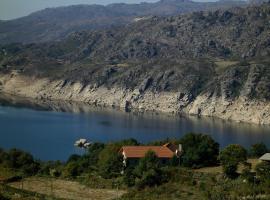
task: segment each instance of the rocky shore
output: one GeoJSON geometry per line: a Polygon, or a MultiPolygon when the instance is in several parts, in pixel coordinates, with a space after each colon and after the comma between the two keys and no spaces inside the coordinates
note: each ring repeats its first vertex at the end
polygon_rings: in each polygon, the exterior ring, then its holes
{"type": "Polygon", "coordinates": [[[79,82],[67,82],[64,80],[55,80],[53,81],[46,78],[38,79],[36,78],[13,74],[9,75],[0,75],[0,92],[31,98],[38,100],[59,100],[77,102],[83,102],[92,105],[111,107],[116,107],[125,110],[137,110],[141,112],[149,111],[171,113],[176,114],[183,113],[193,115],[209,116],[229,120],[233,120],[239,122],[245,122],[259,124],[270,124],[270,103],[266,101],[258,101],[240,97],[234,100],[227,100],[221,96],[209,93],[200,94],[194,98],[187,94],[176,92],[158,92],[148,91],[142,92],[138,89],[131,90],[114,87],[109,89],[105,87],[96,87],[92,85],[84,85],[79,82]]]}

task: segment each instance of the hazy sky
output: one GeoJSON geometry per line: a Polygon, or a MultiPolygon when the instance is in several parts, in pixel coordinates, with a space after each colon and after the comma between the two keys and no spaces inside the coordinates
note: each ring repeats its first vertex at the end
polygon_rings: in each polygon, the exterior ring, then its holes
{"type": "Polygon", "coordinates": [[[83,4],[107,4],[120,2],[129,3],[140,3],[141,1],[146,2],[154,2],[159,0],[0,0],[0,19],[4,20],[16,18],[27,15],[35,11],[43,9],[49,7],[53,7],[70,5],[83,4]]]}
{"type": "MultiPolygon", "coordinates": [[[[159,0],[0,0],[0,19],[3,20],[12,19],[24,16],[36,11],[46,8],[51,7],[65,6],[69,5],[84,4],[102,4],[104,5],[112,3],[120,3],[118,2],[126,3],[130,3],[151,2],[155,2],[159,0]]],[[[196,0],[199,1],[214,1],[212,0],[196,0]]]]}

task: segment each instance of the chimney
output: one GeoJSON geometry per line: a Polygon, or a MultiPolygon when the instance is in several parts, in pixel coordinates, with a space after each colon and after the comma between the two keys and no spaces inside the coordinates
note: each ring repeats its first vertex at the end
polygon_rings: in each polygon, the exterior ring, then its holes
{"type": "Polygon", "coordinates": [[[181,153],[183,149],[182,148],[182,144],[179,144],[178,152],[179,151],[181,153]]]}

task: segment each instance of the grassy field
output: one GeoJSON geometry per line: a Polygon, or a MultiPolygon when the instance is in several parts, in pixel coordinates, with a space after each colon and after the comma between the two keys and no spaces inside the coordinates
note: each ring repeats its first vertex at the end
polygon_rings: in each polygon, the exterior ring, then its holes
{"type": "Polygon", "coordinates": [[[93,200],[109,200],[114,199],[119,197],[125,193],[125,191],[120,190],[98,189],[93,189],[80,184],[76,182],[64,180],[34,177],[31,177],[18,182],[10,183],[9,186],[19,189],[21,189],[46,195],[64,199],[70,199],[93,200]]]}
{"type": "Polygon", "coordinates": [[[196,186],[180,183],[167,183],[163,185],[158,187],[150,188],[145,188],[147,189],[136,191],[138,190],[131,191],[120,198],[120,200],[200,200],[198,199],[203,200],[205,199],[203,193],[199,190],[200,189],[196,186]]]}
{"type": "MultiPolygon", "coordinates": [[[[195,172],[210,173],[222,173],[222,167],[220,166],[217,166],[213,167],[207,167],[194,170],[195,172]]],[[[251,164],[251,168],[252,170],[250,171],[255,171],[255,167],[259,162],[259,160],[257,159],[248,159],[248,161],[247,162],[251,164]]],[[[239,165],[238,172],[241,173],[244,168],[244,166],[243,165],[239,165]]]]}

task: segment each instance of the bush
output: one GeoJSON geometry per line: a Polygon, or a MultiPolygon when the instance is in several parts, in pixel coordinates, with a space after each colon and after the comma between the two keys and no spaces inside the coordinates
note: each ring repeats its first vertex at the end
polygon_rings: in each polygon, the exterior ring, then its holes
{"type": "Polygon", "coordinates": [[[251,164],[246,166],[245,167],[242,172],[241,177],[247,181],[249,183],[254,183],[255,178],[254,174],[255,175],[252,171],[251,173],[251,164]]]}
{"type": "Polygon", "coordinates": [[[260,143],[252,145],[250,151],[250,155],[253,157],[257,157],[257,158],[262,156],[263,155],[268,152],[268,150],[265,144],[263,143],[260,143]]]}
{"type": "Polygon", "coordinates": [[[107,145],[100,153],[98,159],[98,163],[99,171],[100,175],[104,178],[110,178],[119,176],[122,168],[122,158],[120,154],[119,155],[119,150],[118,146],[117,146],[110,144],[111,145],[107,145]]]}
{"type": "Polygon", "coordinates": [[[135,185],[135,178],[136,178],[134,174],[133,175],[133,170],[135,169],[131,168],[126,168],[124,172],[123,181],[123,183],[129,187],[131,187],[135,185]]]}
{"type": "Polygon", "coordinates": [[[163,179],[162,175],[161,170],[157,169],[150,169],[146,171],[145,171],[141,177],[137,180],[136,185],[138,188],[143,188],[147,186],[151,187],[152,186],[159,185],[163,182],[162,178],[163,179]]]}
{"type": "Polygon", "coordinates": [[[57,169],[50,169],[50,176],[55,177],[60,177],[61,175],[61,171],[57,169]]]}
{"type": "Polygon", "coordinates": [[[145,157],[140,160],[138,165],[134,170],[134,175],[135,173],[137,179],[136,182],[136,186],[139,188],[143,188],[146,186],[150,186],[159,185],[167,180],[165,172],[161,169],[161,165],[160,161],[157,157],[155,153],[152,151],[148,151],[145,156],[145,157]]]}
{"type": "Polygon", "coordinates": [[[262,162],[256,165],[256,173],[259,177],[261,181],[265,182],[269,182],[270,184],[270,163],[266,162],[262,162]]]}
{"type": "Polygon", "coordinates": [[[246,162],[247,158],[247,153],[245,149],[241,146],[236,144],[233,144],[228,146],[220,152],[220,154],[219,158],[222,166],[223,166],[223,170],[226,175],[231,178],[237,177],[235,176],[237,175],[236,171],[239,163],[244,162],[242,163],[246,162]]]}
{"type": "Polygon", "coordinates": [[[9,156],[3,149],[0,149],[0,164],[5,163],[7,160],[8,162],[9,156]]]}
{"type": "Polygon", "coordinates": [[[93,166],[97,165],[98,161],[98,159],[100,152],[104,149],[105,145],[101,143],[95,143],[91,145],[90,146],[88,149],[87,153],[84,157],[86,160],[87,158],[88,164],[89,166],[93,166]]]}
{"type": "Polygon", "coordinates": [[[4,152],[2,149],[0,152],[0,157],[1,157],[0,161],[5,167],[14,169],[19,170],[20,170],[26,175],[33,175],[37,173],[40,168],[40,164],[34,160],[33,156],[30,154],[20,150],[14,149],[12,149],[8,152],[4,152]]]}
{"type": "Polygon", "coordinates": [[[80,161],[81,157],[80,155],[74,154],[72,155],[68,158],[67,163],[73,162],[77,162],[80,161]]]}
{"type": "Polygon", "coordinates": [[[58,172],[62,171],[63,165],[60,161],[47,161],[49,162],[45,162],[41,163],[39,173],[40,175],[51,176],[51,170],[54,169],[57,171],[60,171],[58,172]]]}
{"type": "Polygon", "coordinates": [[[8,200],[11,199],[4,196],[1,194],[0,195],[0,200],[8,200]]]}
{"type": "Polygon", "coordinates": [[[79,175],[81,175],[79,174],[83,171],[80,168],[80,167],[79,163],[74,162],[70,162],[66,164],[63,170],[63,176],[66,177],[74,178],[79,175]]]}
{"type": "Polygon", "coordinates": [[[186,135],[179,141],[182,143],[184,152],[182,156],[182,163],[184,166],[197,168],[200,167],[209,166],[217,164],[217,160],[219,152],[219,144],[212,139],[209,135],[197,134],[191,133],[186,135]]]}

